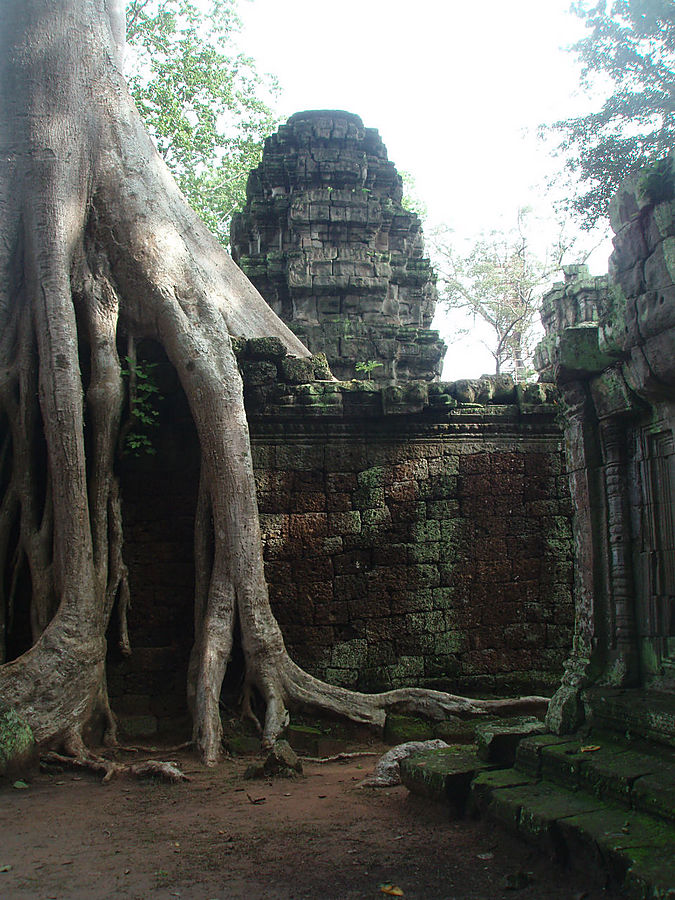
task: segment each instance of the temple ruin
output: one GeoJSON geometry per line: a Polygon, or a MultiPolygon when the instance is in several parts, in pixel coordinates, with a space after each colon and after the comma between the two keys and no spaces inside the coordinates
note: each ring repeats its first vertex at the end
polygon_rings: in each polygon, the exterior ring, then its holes
{"type": "Polygon", "coordinates": [[[574,509],[576,626],[574,643],[563,680],[550,709],[549,724],[557,731],[569,731],[586,719],[675,744],[675,443],[675,234],[673,197],[651,199],[642,192],[639,178],[626,182],[611,206],[615,235],[609,277],[590,277],[585,267],[568,267],[565,280],[544,298],[542,317],[547,334],[538,351],[537,364],[543,378],[555,380],[560,388],[568,453],[567,466],[574,509]]]}
{"type": "Polygon", "coordinates": [[[366,128],[356,114],[328,110],[296,113],[267,140],[261,163],[249,176],[245,209],[233,217],[230,252],[276,313],[295,331],[313,353],[324,352],[334,376],[345,381],[358,376],[385,383],[438,380],[446,346],[430,328],[437,299],[435,277],[425,253],[420,217],[403,207],[403,183],[376,129],[366,128]]]}

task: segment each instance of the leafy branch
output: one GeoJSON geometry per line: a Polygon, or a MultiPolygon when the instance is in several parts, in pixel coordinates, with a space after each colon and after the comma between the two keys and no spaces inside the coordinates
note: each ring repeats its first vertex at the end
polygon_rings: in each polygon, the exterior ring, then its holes
{"type": "Polygon", "coordinates": [[[122,368],[122,376],[127,381],[129,413],[127,421],[121,431],[120,442],[122,453],[138,457],[144,455],[155,455],[156,451],[149,433],[159,426],[159,412],[158,405],[162,398],[153,374],[158,364],[144,361],[138,363],[133,356],[128,356],[124,359],[126,366],[122,368]]]}

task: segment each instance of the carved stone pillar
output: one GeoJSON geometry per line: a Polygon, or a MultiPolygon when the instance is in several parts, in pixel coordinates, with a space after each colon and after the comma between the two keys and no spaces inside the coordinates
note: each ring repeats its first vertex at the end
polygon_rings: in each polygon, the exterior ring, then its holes
{"type": "Polygon", "coordinates": [[[601,459],[594,405],[586,381],[573,381],[563,386],[563,407],[567,463],[571,496],[574,507],[573,530],[575,549],[574,589],[575,597],[575,630],[572,651],[565,665],[565,670],[560,687],[550,702],[546,723],[551,732],[562,734],[571,732],[583,722],[583,708],[580,697],[581,690],[592,680],[591,670],[594,666],[598,631],[608,627],[607,614],[600,606],[606,576],[602,548],[598,544],[597,535],[604,533],[604,528],[597,529],[598,520],[604,520],[605,514],[602,494],[601,459]]]}
{"type": "Polygon", "coordinates": [[[607,666],[602,681],[615,686],[627,686],[637,683],[639,673],[635,611],[635,589],[632,561],[632,537],[629,499],[627,491],[628,483],[626,436],[626,425],[624,419],[610,418],[600,422],[600,437],[603,455],[603,464],[607,510],[607,533],[608,545],[610,613],[612,628],[609,641],[607,666]]]}

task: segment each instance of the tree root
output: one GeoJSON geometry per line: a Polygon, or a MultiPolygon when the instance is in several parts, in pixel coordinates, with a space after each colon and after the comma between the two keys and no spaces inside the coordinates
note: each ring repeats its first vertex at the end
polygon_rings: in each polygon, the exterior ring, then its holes
{"type": "Polygon", "coordinates": [[[423,688],[405,688],[377,694],[365,694],[325,683],[304,671],[293,662],[284,649],[278,664],[277,679],[267,686],[267,694],[273,696],[274,704],[268,703],[262,738],[263,749],[269,749],[279,737],[288,720],[287,707],[325,712],[380,729],[384,727],[387,713],[400,713],[421,715],[434,721],[442,721],[450,716],[468,718],[486,715],[544,714],[548,708],[549,698],[540,696],[528,696],[500,699],[474,699],[423,688]]]}
{"type": "Polygon", "coordinates": [[[156,778],[171,783],[185,782],[192,780],[183,773],[175,762],[155,760],[147,760],[143,762],[131,764],[118,763],[92,754],[87,754],[83,756],[68,756],[51,751],[42,757],[42,761],[47,765],[53,763],[70,768],[91,771],[103,775],[102,784],[108,783],[114,778],[125,776],[137,778],[156,778]]]}
{"type": "Polygon", "coordinates": [[[344,752],[328,757],[318,757],[300,756],[301,761],[316,764],[326,764],[347,761],[354,759],[374,756],[378,757],[382,755],[379,751],[356,751],[352,752],[344,752]]]}

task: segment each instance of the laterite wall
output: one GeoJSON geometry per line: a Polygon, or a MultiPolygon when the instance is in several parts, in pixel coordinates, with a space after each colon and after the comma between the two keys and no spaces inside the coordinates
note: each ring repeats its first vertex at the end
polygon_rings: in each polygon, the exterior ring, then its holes
{"type": "MultiPolygon", "coordinates": [[[[570,645],[573,619],[570,506],[552,389],[542,385],[519,391],[502,380],[380,388],[366,384],[315,381],[310,362],[281,359],[258,345],[253,358],[243,357],[266,570],[272,604],[294,658],[303,666],[334,683],[367,690],[406,685],[433,684],[478,694],[554,688],[570,645]]],[[[184,684],[192,632],[192,529],[198,467],[195,438],[179,393],[162,386],[166,398],[155,458],[126,462],[123,479],[126,549],[134,600],[128,623],[135,655],[124,661],[112,649],[109,669],[113,705],[131,730],[150,731],[184,714],[184,684]]],[[[236,662],[228,683],[236,688],[236,662]]]]}
{"type": "Polygon", "coordinates": [[[256,427],[254,446],[267,574],[273,606],[295,659],[331,682],[367,690],[440,681],[447,687],[500,692],[556,683],[569,644],[572,615],[569,505],[557,441],[540,420],[526,422],[508,408],[500,417],[481,421],[481,415],[458,416],[451,422],[370,421],[318,428],[306,423],[256,427]]]}

